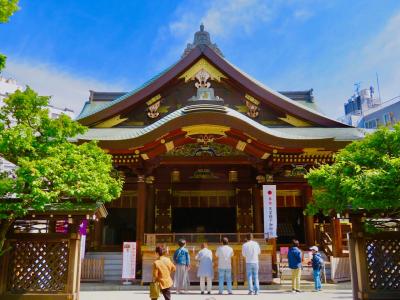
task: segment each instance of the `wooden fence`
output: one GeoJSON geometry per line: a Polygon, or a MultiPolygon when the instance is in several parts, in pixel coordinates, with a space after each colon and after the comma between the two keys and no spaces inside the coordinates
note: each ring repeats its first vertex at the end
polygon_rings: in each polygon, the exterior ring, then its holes
{"type": "Polygon", "coordinates": [[[81,282],[100,282],[104,281],[104,257],[100,258],[85,258],[82,260],[81,269],[81,282]]]}
{"type": "Polygon", "coordinates": [[[74,233],[70,234],[19,234],[15,237],[10,237],[7,241],[6,247],[10,247],[13,249],[5,253],[2,258],[0,277],[0,300],[4,299],[11,300],[15,299],[44,300],[50,299],[59,300],[75,300],[79,298],[79,280],[80,263],[79,258],[80,252],[80,238],[78,234],[74,233]]]}
{"type": "Polygon", "coordinates": [[[353,300],[363,300],[367,299],[371,300],[386,299],[396,300],[400,299],[400,231],[393,231],[391,232],[384,232],[376,234],[368,234],[364,232],[352,232],[349,236],[350,255],[353,290],[353,300]]]}

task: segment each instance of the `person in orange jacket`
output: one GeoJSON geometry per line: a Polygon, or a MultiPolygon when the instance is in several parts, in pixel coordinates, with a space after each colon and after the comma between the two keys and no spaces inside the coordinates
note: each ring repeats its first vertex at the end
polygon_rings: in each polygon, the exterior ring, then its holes
{"type": "Polygon", "coordinates": [[[166,251],[163,247],[157,246],[155,251],[159,256],[157,260],[153,264],[153,282],[157,282],[160,286],[161,293],[163,294],[165,300],[171,300],[171,293],[170,289],[173,285],[173,281],[170,274],[176,270],[175,266],[169,258],[165,256],[166,251]]]}

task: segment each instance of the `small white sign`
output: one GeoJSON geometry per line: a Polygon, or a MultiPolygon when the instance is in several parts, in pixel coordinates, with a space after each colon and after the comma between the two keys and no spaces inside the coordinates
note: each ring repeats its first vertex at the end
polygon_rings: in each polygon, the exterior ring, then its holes
{"type": "Polygon", "coordinates": [[[124,242],[123,245],[123,258],[122,275],[122,279],[135,279],[136,267],[136,242],[124,242]]]}
{"type": "Polygon", "coordinates": [[[80,259],[83,260],[85,255],[85,251],[86,239],[86,235],[81,235],[80,246],[80,259]]]}
{"type": "Polygon", "coordinates": [[[263,185],[263,193],[264,215],[264,232],[265,238],[277,238],[277,217],[276,194],[276,185],[263,185]]]}

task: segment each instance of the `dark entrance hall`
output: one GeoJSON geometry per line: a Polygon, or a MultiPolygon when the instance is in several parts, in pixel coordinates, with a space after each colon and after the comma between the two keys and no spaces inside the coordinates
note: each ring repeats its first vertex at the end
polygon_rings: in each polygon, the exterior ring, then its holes
{"type": "Polygon", "coordinates": [[[236,232],[236,212],[235,208],[173,208],[172,213],[172,232],[179,233],[232,233],[236,232]]]}

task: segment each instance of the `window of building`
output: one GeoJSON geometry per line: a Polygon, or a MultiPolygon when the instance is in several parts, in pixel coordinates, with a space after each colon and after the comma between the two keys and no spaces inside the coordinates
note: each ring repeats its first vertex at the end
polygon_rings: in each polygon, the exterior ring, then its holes
{"type": "Polygon", "coordinates": [[[379,127],[378,126],[378,119],[375,119],[367,121],[365,123],[365,128],[371,129],[379,127]]]}
{"type": "Polygon", "coordinates": [[[391,124],[391,120],[390,113],[385,113],[383,117],[384,123],[385,125],[389,125],[391,124]]]}
{"type": "Polygon", "coordinates": [[[365,124],[365,128],[369,128],[367,129],[372,128],[373,128],[372,125],[372,121],[366,121],[365,124]]]}
{"type": "Polygon", "coordinates": [[[390,120],[391,124],[393,124],[397,123],[396,117],[394,116],[394,112],[393,112],[388,113],[390,114],[390,120]]]}

